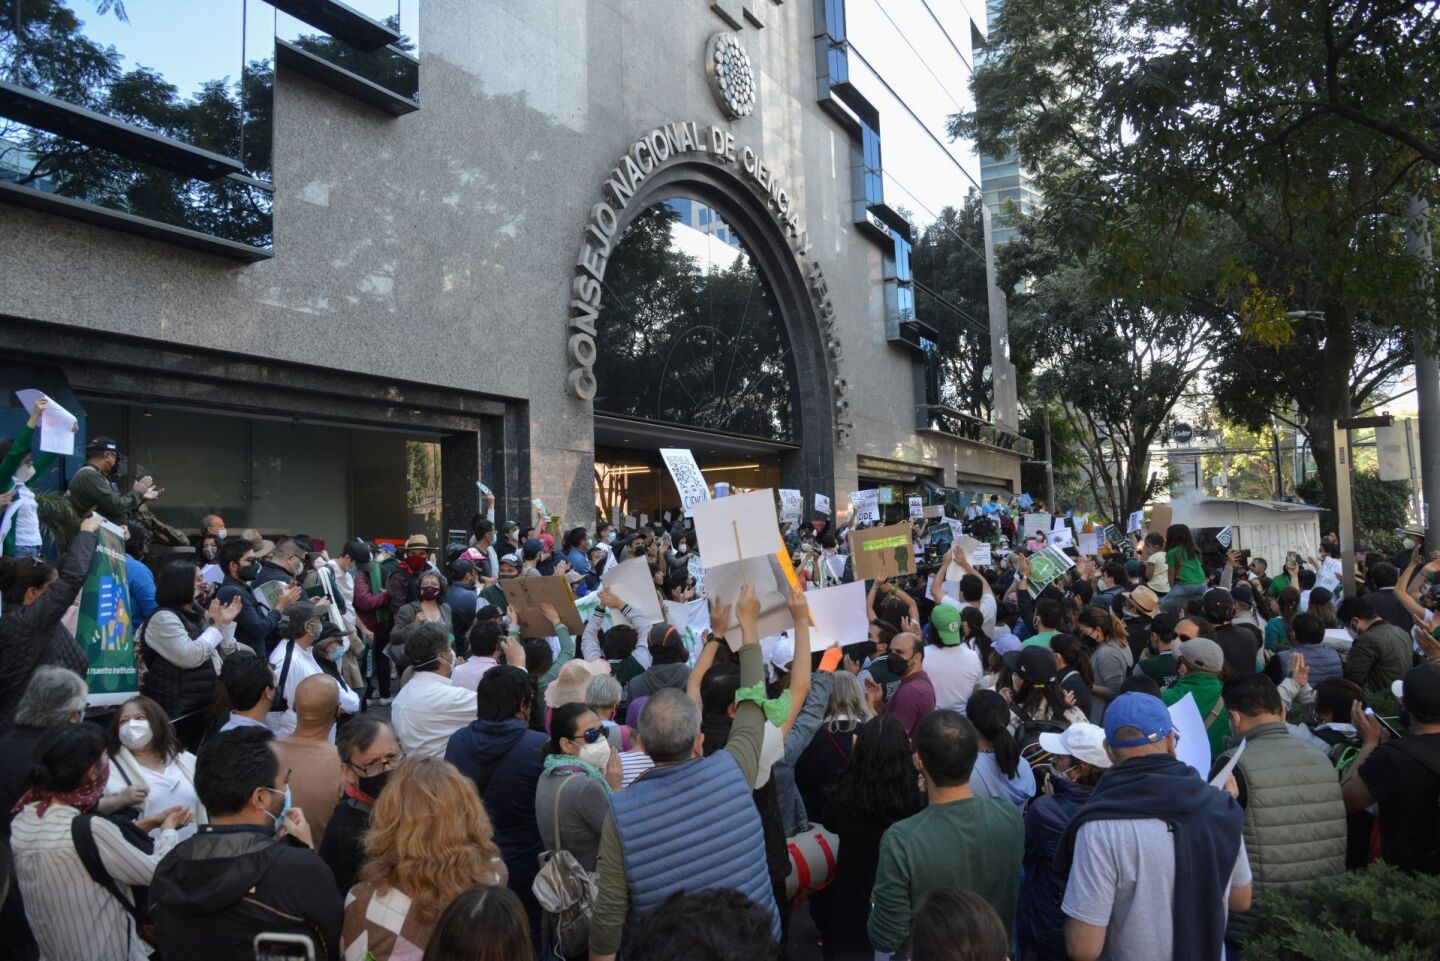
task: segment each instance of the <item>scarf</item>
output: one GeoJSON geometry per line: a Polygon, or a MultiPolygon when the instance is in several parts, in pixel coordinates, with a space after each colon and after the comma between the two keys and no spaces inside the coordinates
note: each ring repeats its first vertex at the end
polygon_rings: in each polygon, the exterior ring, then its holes
{"type": "Polygon", "coordinates": [[[104,794],[108,779],[108,767],[99,774],[84,782],[76,788],[67,792],[51,792],[33,788],[29,789],[12,808],[11,814],[17,814],[31,803],[38,802],[37,816],[43,817],[51,805],[59,804],[75,808],[82,813],[87,813],[93,809],[104,794]]]}
{"type": "MultiPolygon", "coordinates": [[[[383,593],[384,589],[382,579],[381,564],[373,559],[369,566],[368,574],[371,591],[377,594],[383,593]]],[[[377,624],[388,622],[391,616],[388,605],[383,605],[373,612],[377,624]]]]}
{"type": "Polygon", "coordinates": [[[613,793],[613,789],[598,768],[578,757],[566,754],[549,754],[545,756],[544,767],[544,773],[548,774],[555,772],[582,774],[601,784],[604,788],[607,795],[613,793]]]}
{"type": "Polygon", "coordinates": [[[346,780],[344,787],[344,795],[366,806],[367,809],[374,806],[376,800],[365,793],[356,785],[346,780]]]}
{"type": "Polygon", "coordinates": [[[1174,940],[1172,961],[1210,961],[1222,955],[1227,913],[1225,891],[1239,852],[1243,811],[1229,793],[1208,788],[1189,766],[1168,755],[1135,756],[1106,771],[1085,803],[1066,827],[1054,860],[1056,875],[1068,878],[1079,828],[1090,820],[1160,819],[1168,824],[1175,846],[1175,884],[1172,908],[1174,940]]]}
{"type": "Polygon", "coordinates": [[[751,686],[738,689],[734,698],[737,704],[753,700],[762,708],[768,721],[778,728],[783,726],[790,716],[792,705],[790,691],[786,690],[777,698],[766,698],[765,682],[757,682],[751,686]]]}

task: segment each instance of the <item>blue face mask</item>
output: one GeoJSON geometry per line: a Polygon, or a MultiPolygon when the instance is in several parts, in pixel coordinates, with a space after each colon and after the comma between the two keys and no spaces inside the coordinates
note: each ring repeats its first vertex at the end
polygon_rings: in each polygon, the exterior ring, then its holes
{"type": "Polygon", "coordinates": [[[348,640],[337,646],[330,652],[329,656],[332,661],[337,663],[341,662],[348,649],[348,640]]]}
{"type": "MultiPolygon", "coordinates": [[[[283,803],[281,811],[276,815],[271,815],[274,819],[274,829],[277,833],[284,827],[287,815],[292,806],[292,796],[291,787],[287,781],[283,791],[283,803]]],[[[270,791],[274,792],[276,789],[271,788],[270,791]]]]}

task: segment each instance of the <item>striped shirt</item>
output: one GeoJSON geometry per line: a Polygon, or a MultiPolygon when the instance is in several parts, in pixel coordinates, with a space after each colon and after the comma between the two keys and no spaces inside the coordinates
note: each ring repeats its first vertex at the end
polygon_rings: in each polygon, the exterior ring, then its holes
{"type": "MultiPolygon", "coordinates": [[[[80,812],[74,807],[52,803],[43,818],[37,815],[38,802],[27,805],[12,821],[11,840],[15,869],[32,932],[46,961],[148,961],[150,949],[135,931],[132,918],[109,892],[91,879],[71,841],[71,822],[80,812]]],[[[133,899],[131,885],[149,885],[156,866],[178,841],[175,830],[162,831],[150,856],[128,844],[118,827],[97,816],[90,823],[101,860],[123,894],[133,899]]]]}
{"type": "Polygon", "coordinates": [[[637,751],[632,752],[624,752],[620,754],[622,773],[621,788],[627,787],[641,775],[655,766],[653,761],[647,754],[637,751]]]}

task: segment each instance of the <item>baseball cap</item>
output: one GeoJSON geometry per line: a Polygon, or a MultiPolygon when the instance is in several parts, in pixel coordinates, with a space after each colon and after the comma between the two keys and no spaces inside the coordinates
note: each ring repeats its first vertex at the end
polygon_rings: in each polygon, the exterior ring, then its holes
{"type": "Polygon", "coordinates": [[[1139,577],[1143,575],[1144,568],[1142,562],[1134,557],[1125,562],[1124,567],[1128,576],[1132,576],[1139,577]]]}
{"type": "Polygon", "coordinates": [[[1171,612],[1161,611],[1150,620],[1150,629],[1164,641],[1173,641],[1175,637],[1175,631],[1180,619],[1178,615],[1171,612]]]}
{"type": "Polygon", "coordinates": [[[1427,662],[1409,670],[1401,680],[1393,682],[1391,690],[1395,697],[1404,699],[1406,710],[1418,720],[1432,722],[1440,718],[1440,664],[1427,662]]]}
{"type": "Polygon", "coordinates": [[[499,563],[504,564],[508,564],[517,567],[521,566],[521,559],[516,553],[508,553],[499,557],[499,563]]]}
{"type": "Polygon", "coordinates": [[[931,626],[935,629],[942,644],[946,646],[955,646],[961,643],[960,624],[960,615],[957,608],[949,604],[941,604],[934,607],[931,617],[931,626]]]}
{"type": "Polygon", "coordinates": [[[1047,732],[1039,735],[1040,748],[1049,754],[1068,756],[1098,768],[1109,768],[1113,763],[1104,749],[1105,730],[1097,725],[1086,723],[1075,723],[1061,732],[1047,732]]]}
{"type": "Polygon", "coordinates": [[[794,660],[794,640],[789,631],[770,637],[771,644],[767,645],[762,643],[762,649],[767,652],[766,660],[776,671],[788,672],[794,660]]]}
{"type": "Polygon", "coordinates": [[[1104,716],[1104,730],[1105,736],[1112,749],[1138,747],[1159,742],[1174,730],[1172,719],[1163,701],[1153,695],[1137,692],[1127,692],[1119,696],[1107,706],[1104,716]],[[1123,740],[1117,739],[1117,732],[1123,728],[1134,728],[1141,732],[1142,737],[1123,740]]]}
{"type": "Polygon", "coordinates": [[[86,445],[85,449],[87,456],[93,456],[97,454],[109,452],[114,452],[118,453],[118,446],[115,440],[111,438],[103,436],[98,436],[91,439],[86,445]]]}
{"type": "Polygon", "coordinates": [[[1234,609],[1234,601],[1230,591],[1219,587],[1208,589],[1204,594],[1202,602],[1204,613],[1209,620],[1218,623],[1228,621],[1233,617],[1234,609]]]}
{"type": "Polygon", "coordinates": [[[1031,645],[1002,655],[1002,658],[1008,667],[1023,679],[1033,683],[1047,683],[1054,678],[1058,670],[1053,654],[1047,646],[1031,645]]]}
{"type": "Polygon", "coordinates": [[[1254,600],[1254,593],[1251,587],[1246,584],[1238,584],[1231,588],[1230,592],[1234,601],[1243,604],[1252,604],[1254,600]]]}
{"type": "Polygon", "coordinates": [[[538,557],[543,549],[543,545],[540,540],[532,538],[524,542],[522,546],[522,552],[525,559],[534,559],[538,557]]]}
{"type": "Polygon", "coordinates": [[[1190,668],[1217,675],[1224,669],[1224,655],[1222,649],[1215,641],[1201,637],[1181,642],[1179,650],[1181,660],[1190,668]]]}
{"type": "Polygon", "coordinates": [[[1001,655],[1003,660],[1004,656],[1012,652],[1018,652],[1022,647],[1022,643],[1016,635],[1012,633],[1000,635],[994,639],[992,645],[992,649],[1001,655]]]}
{"type": "Polygon", "coordinates": [[[344,636],[348,633],[330,620],[323,623],[322,629],[317,639],[317,643],[331,637],[344,636]]]}

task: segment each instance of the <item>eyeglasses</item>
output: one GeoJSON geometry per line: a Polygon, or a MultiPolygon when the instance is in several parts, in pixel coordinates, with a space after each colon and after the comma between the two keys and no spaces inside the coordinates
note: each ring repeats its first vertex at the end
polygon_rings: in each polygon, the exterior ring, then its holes
{"type": "Polygon", "coordinates": [[[364,765],[360,765],[349,762],[345,763],[362,776],[369,777],[394,768],[405,759],[406,754],[402,751],[390,754],[364,765]]]}
{"type": "Polygon", "coordinates": [[[595,727],[583,732],[577,737],[570,740],[579,740],[583,739],[587,744],[592,744],[598,742],[604,735],[604,730],[600,727],[595,727]]]}

